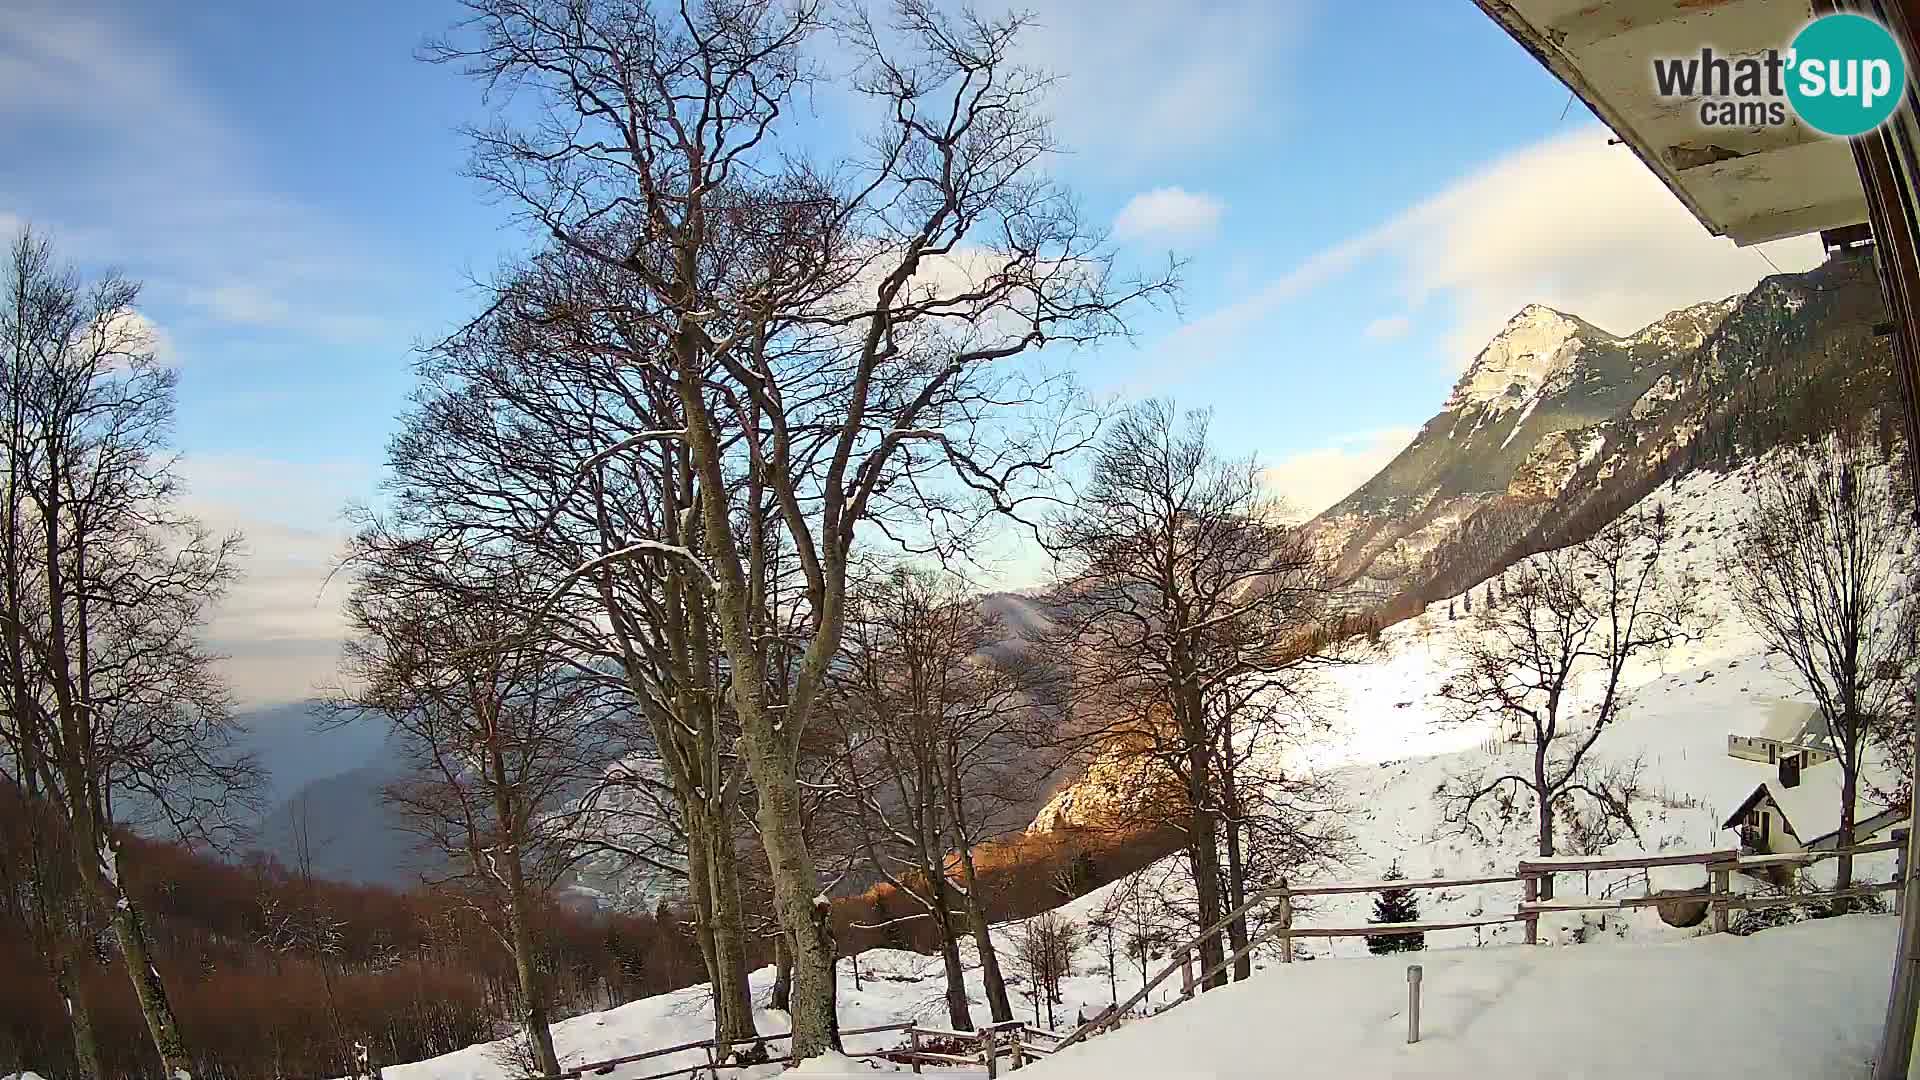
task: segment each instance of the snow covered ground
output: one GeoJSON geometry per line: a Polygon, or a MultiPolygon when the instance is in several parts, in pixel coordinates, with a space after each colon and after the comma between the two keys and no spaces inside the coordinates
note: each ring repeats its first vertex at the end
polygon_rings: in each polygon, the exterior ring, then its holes
{"type": "MultiPolygon", "coordinates": [[[[1444,1076],[1504,1080],[1537,1077],[1853,1077],[1865,1075],[1884,1007],[1897,924],[1889,916],[1849,916],[1787,926],[1746,937],[1711,935],[1663,943],[1602,942],[1574,948],[1503,946],[1265,966],[1249,980],[1205,995],[1164,1016],[1136,1020],[1020,1072],[1033,1080],[1106,1080],[1257,1077],[1444,1076]],[[1406,963],[1423,965],[1422,1042],[1406,1045],[1406,963]]],[[[554,1029],[564,1065],[705,1037],[708,1019],[696,989],[565,1021],[554,1029]]],[[[868,952],[863,958],[863,989],[855,990],[843,963],[841,1020],[848,1028],[911,1017],[942,1027],[938,963],[912,954],[868,952]]],[[[511,1076],[492,1047],[478,1047],[384,1072],[392,1080],[496,1080],[511,1076]]],[[[1092,1008],[1108,1000],[1105,975],[1087,974],[1068,980],[1066,1009],[1092,1008]]],[[[809,1063],[806,1075],[862,1077],[897,1068],[882,1061],[839,1059],[809,1063]]],[[[695,1053],[615,1069],[608,1080],[639,1077],[700,1061],[695,1053]]],[[[895,1034],[849,1038],[854,1052],[901,1044],[895,1034]]],[[[784,1028],[784,1015],[761,1013],[762,1030],[784,1028]]],[[[754,1080],[779,1071],[768,1067],[731,1074],[754,1080]]],[[[927,1068],[930,1075],[965,1076],[974,1071],[927,1068]]],[[[760,993],[771,971],[754,978],[760,993]]]]}
{"type": "Polygon", "coordinates": [[[1607,943],[1568,949],[1512,947],[1434,951],[1412,957],[1424,966],[1421,1042],[1406,1044],[1407,956],[1354,958],[1266,969],[1250,980],[1200,997],[1166,1017],[1140,1021],[1066,1051],[1018,1074],[1031,1080],[1176,1080],[1180,1078],[1469,1077],[1493,1080],[1545,1077],[1838,1078],[1866,1075],[1885,1006],[1896,925],[1891,917],[1855,916],[1778,928],[1746,938],[1722,935],[1662,944],[1607,943]]]}

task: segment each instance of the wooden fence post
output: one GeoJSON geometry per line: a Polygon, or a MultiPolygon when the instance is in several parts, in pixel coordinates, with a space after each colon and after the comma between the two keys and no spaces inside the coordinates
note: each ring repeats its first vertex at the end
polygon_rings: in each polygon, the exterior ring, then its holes
{"type": "Polygon", "coordinates": [[[1195,981],[1193,967],[1193,952],[1190,948],[1183,951],[1181,955],[1183,988],[1182,993],[1183,998],[1191,998],[1194,994],[1195,981]]]}
{"type": "Polygon", "coordinates": [[[910,1039],[911,1069],[916,1075],[922,1072],[922,1063],[920,1057],[922,1051],[920,1030],[915,1026],[908,1029],[910,1039]]]}
{"type": "Polygon", "coordinates": [[[1282,963],[1291,963],[1294,959],[1293,941],[1291,931],[1293,914],[1291,896],[1287,880],[1283,878],[1278,882],[1279,896],[1279,905],[1277,917],[1281,928],[1278,935],[1282,953],[1282,963]]]}
{"type": "Polygon", "coordinates": [[[982,1052],[983,1063],[989,1080],[997,1079],[997,1057],[995,1041],[996,1030],[990,1026],[981,1030],[980,1035],[982,1043],[982,1052]]]}
{"type": "Polygon", "coordinates": [[[1011,1041],[1010,1050],[1013,1070],[1018,1071],[1024,1065],[1023,1026],[1017,1026],[1010,1029],[1011,1041]]]}
{"type": "MultiPolygon", "coordinates": [[[[1525,930],[1525,943],[1529,945],[1537,944],[1538,936],[1538,912],[1523,910],[1523,919],[1525,930]]],[[[1523,900],[1529,905],[1537,900],[1538,880],[1536,876],[1528,875],[1523,878],[1523,900]]]]}
{"type": "MultiPolygon", "coordinates": [[[[1715,896],[1725,896],[1731,892],[1731,864],[1720,864],[1710,867],[1711,875],[1710,889],[1715,896]]],[[[1729,931],[1729,910],[1728,901],[1721,899],[1710,900],[1713,919],[1713,932],[1724,933],[1729,931]]]]}

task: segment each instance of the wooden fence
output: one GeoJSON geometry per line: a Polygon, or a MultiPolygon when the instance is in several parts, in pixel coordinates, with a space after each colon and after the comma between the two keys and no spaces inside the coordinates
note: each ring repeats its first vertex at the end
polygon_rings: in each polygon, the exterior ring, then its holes
{"type": "Polygon", "coordinates": [[[1427,933],[1520,922],[1526,944],[1537,944],[1539,917],[1551,912],[1625,909],[1679,903],[1706,902],[1716,933],[1728,930],[1731,911],[1793,905],[1813,900],[1863,896],[1894,890],[1898,911],[1908,871],[1906,829],[1896,829],[1891,840],[1856,845],[1846,851],[1855,856],[1896,850],[1897,870],[1892,880],[1847,888],[1768,897],[1734,894],[1730,883],[1733,871],[1806,866],[1839,856],[1841,851],[1807,851],[1774,855],[1743,856],[1733,849],[1615,857],[1548,857],[1523,860],[1512,875],[1291,886],[1285,881],[1252,894],[1246,902],[1174,951],[1170,962],[1125,1001],[1109,1007],[1064,1038],[1062,1048],[1109,1029],[1177,971],[1182,975],[1182,995],[1166,1007],[1173,1008],[1191,999],[1207,981],[1270,940],[1278,944],[1281,962],[1292,963],[1294,939],[1427,933]],[[1520,882],[1523,896],[1512,913],[1445,920],[1319,927],[1294,925],[1294,901],[1296,897],[1489,886],[1520,882]],[[1699,890],[1674,890],[1659,896],[1541,899],[1556,875],[1598,870],[1643,869],[1688,865],[1702,866],[1707,880],[1699,890]],[[1262,930],[1243,946],[1195,974],[1195,958],[1200,942],[1220,935],[1232,922],[1269,903],[1273,906],[1262,930]]]}

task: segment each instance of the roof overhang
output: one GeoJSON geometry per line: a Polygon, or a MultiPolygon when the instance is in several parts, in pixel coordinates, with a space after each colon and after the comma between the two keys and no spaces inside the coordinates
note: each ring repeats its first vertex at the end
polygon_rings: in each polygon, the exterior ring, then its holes
{"type": "Polygon", "coordinates": [[[1809,130],[1788,110],[1788,124],[1776,127],[1706,127],[1699,119],[1700,98],[1667,100],[1656,95],[1652,59],[1698,55],[1704,45],[1725,56],[1751,55],[1786,46],[1813,15],[1811,0],[1474,0],[1491,17],[1579,96],[1647,165],[1710,232],[1746,245],[1867,221],[1868,210],[1849,142],[1809,130]]]}
{"type": "Polygon", "coordinates": [[[1760,782],[1754,789],[1736,808],[1723,823],[1722,828],[1727,829],[1735,828],[1746,815],[1761,799],[1771,797],[1766,782],[1760,782]]]}

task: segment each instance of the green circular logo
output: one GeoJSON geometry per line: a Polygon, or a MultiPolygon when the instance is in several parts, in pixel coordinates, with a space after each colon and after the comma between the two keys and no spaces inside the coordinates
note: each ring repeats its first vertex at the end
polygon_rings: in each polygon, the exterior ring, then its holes
{"type": "Polygon", "coordinates": [[[1906,89],[1905,61],[1893,36],[1880,23],[1858,14],[1835,14],[1821,17],[1805,26],[1792,42],[1786,91],[1789,100],[1802,122],[1827,135],[1849,137],[1868,133],[1886,120],[1898,106],[1906,89]]]}

